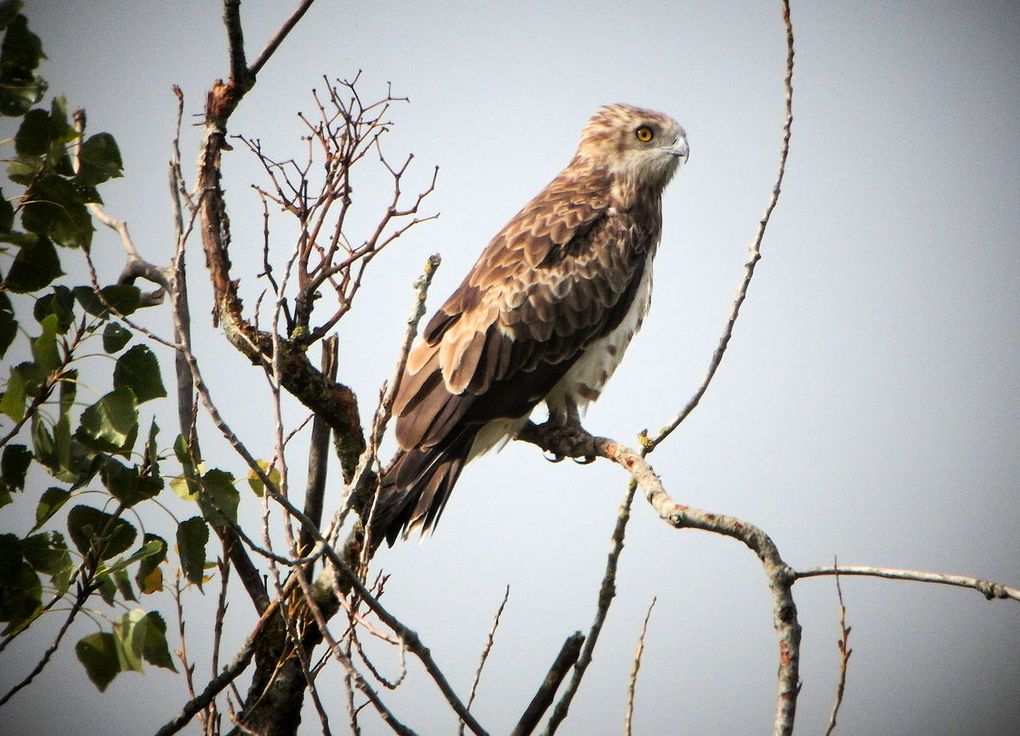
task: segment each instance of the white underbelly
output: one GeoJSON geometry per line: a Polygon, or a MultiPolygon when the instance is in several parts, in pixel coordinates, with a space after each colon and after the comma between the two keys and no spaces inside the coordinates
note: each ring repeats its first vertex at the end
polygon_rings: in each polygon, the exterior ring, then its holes
{"type": "Polygon", "coordinates": [[[624,352],[641,325],[650,304],[652,284],[652,259],[649,257],[630,308],[618,326],[611,332],[590,345],[547,396],[545,400],[552,418],[561,423],[568,421],[573,410],[577,411],[578,417],[583,416],[590,402],[596,400],[622,359],[624,352]]]}

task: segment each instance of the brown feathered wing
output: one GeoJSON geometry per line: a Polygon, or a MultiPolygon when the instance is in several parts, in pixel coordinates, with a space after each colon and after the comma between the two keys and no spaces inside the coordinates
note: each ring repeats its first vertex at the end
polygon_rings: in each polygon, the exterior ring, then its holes
{"type": "Polygon", "coordinates": [[[434,528],[465,462],[488,447],[475,447],[479,433],[491,423],[524,417],[546,396],[589,345],[615,328],[629,309],[649,251],[657,237],[654,226],[631,213],[613,211],[610,200],[611,182],[605,171],[567,168],[524,208],[493,238],[461,285],[432,318],[410,354],[394,405],[397,439],[403,451],[384,474],[378,506],[373,517],[373,536],[384,535],[390,545],[402,531],[418,528],[424,533],[434,528]]]}

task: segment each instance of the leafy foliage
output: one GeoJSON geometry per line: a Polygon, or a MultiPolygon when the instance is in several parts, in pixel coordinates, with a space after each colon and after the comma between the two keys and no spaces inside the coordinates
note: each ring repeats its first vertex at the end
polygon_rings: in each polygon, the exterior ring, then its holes
{"type": "MultiPolygon", "coordinates": [[[[20,2],[0,2],[0,114],[14,118],[17,131],[3,153],[8,181],[0,193],[0,356],[10,361],[0,374],[0,412],[5,418],[0,434],[0,509],[16,502],[31,504],[33,528],[17,532],[8,518],[0,535],[0,620],[4,625],[1,636],[12,637],[54,611],[95,609],[99,598],[118,610],[108,628],[84,635],[74,648],[91,681],[102,691],[120,672],[142,671],[144,663],[174,670],[166,638],[166,624],[160,613],[123,605],[163,590],[169,545],[160,535],[138,530],[132,509],[158,497],[164,487],[156,422],[143,431],[139,406],[167,396],[156,355],[145,344],[132,344],[134,334],[117,318],[133,313],[141,304],[138,287],[114,283],[96,291],[90,284],[67,284],[63,261],[92,243],[94,228],[89,206],[102,201],[97,187],[123,174],[123,163],[115,138],[106,132],[83,136],[84,116],[69,116],[66,99],[55,96],[46,107],[37,107],[48,87],[36,71],[45,57],[40,39],[30,31],[20,2]],[[90,376],[80,385],[80,371],[90,376]]],[[[181,524],[177,540],[185,579],[201,586],[209,521],[197,516],[181,524]]],[[[237,502],[232,477],[216,469],[200,480],[209,490],[202,507],[205,518],[235,518],[237,502]]]]}

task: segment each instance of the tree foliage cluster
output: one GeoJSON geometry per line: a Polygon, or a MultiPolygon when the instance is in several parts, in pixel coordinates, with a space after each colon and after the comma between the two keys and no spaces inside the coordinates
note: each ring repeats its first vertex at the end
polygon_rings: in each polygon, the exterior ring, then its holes
{"type": "Polygon", "coordinates": [[[206,570],[207,521],[220,513],[235,514],[239,496],[229,472],[194,467],[186,442],[179,437],[171,451],[161,446],[157,422],[146,418],[145,403],[167,396],[156,355],[123,321],[143,306],[142,293],[134,284],[73,283],[63,268],[90,250],[94,228],[88,205],[103,202],[99,191],[106,182],[122,175],[123,164],[114,136],[104,132],[85,136],[82,110],[69,115],[67,101],[58,95],[41,107],[48,85],[36,70],[45,56],[40,38],[31,31],[17,1],[0,5],[0,30],[4,32],[0,62],[0,111],[17,133],[0,148],[13,191],[2,191],[0,208],[0,358],[11,366],[1,380],[0,507],[34,503],[34,523],[22,533],[0,533],[0,616],[3,647],[45,616],[66,616],[57,641],[75,616],[85,610],[99,629],[76,642],[75,652],[95,685],[103,690],[120,671],[141,671],[145,663],[174,670],[162,614],[145,606],[146,597],[165,589],[171,543],[143,527],[140,506],[157,504],[168,480],[181,497],[196,501],[210,497],[214,503],[199,503],[195,516],[178,521],[175,545],[185,583],[201,586],[206,570]]]}

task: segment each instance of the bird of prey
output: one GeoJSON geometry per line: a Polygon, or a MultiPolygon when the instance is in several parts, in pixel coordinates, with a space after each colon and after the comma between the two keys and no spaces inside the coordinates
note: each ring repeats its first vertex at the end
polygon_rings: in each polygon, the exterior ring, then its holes
{"type": "Polygon", "coordinates": [[[466,462],[519,433],[536,405],[546,402],[551,422],[576,429],[589,402],[597,399],[643,319],[650,302],[652,260],[661,235],[661,193],[689,152],[684,130],[667,114],[615,103],[599,109],[583,129],[578,149],[566,168],[496,234],[459,287],[432,318],[410,352],[393,406],[400,454],[384,473],[371,527],[373,537],[392,544],[401,533],[432,531],[466,462]]]}

